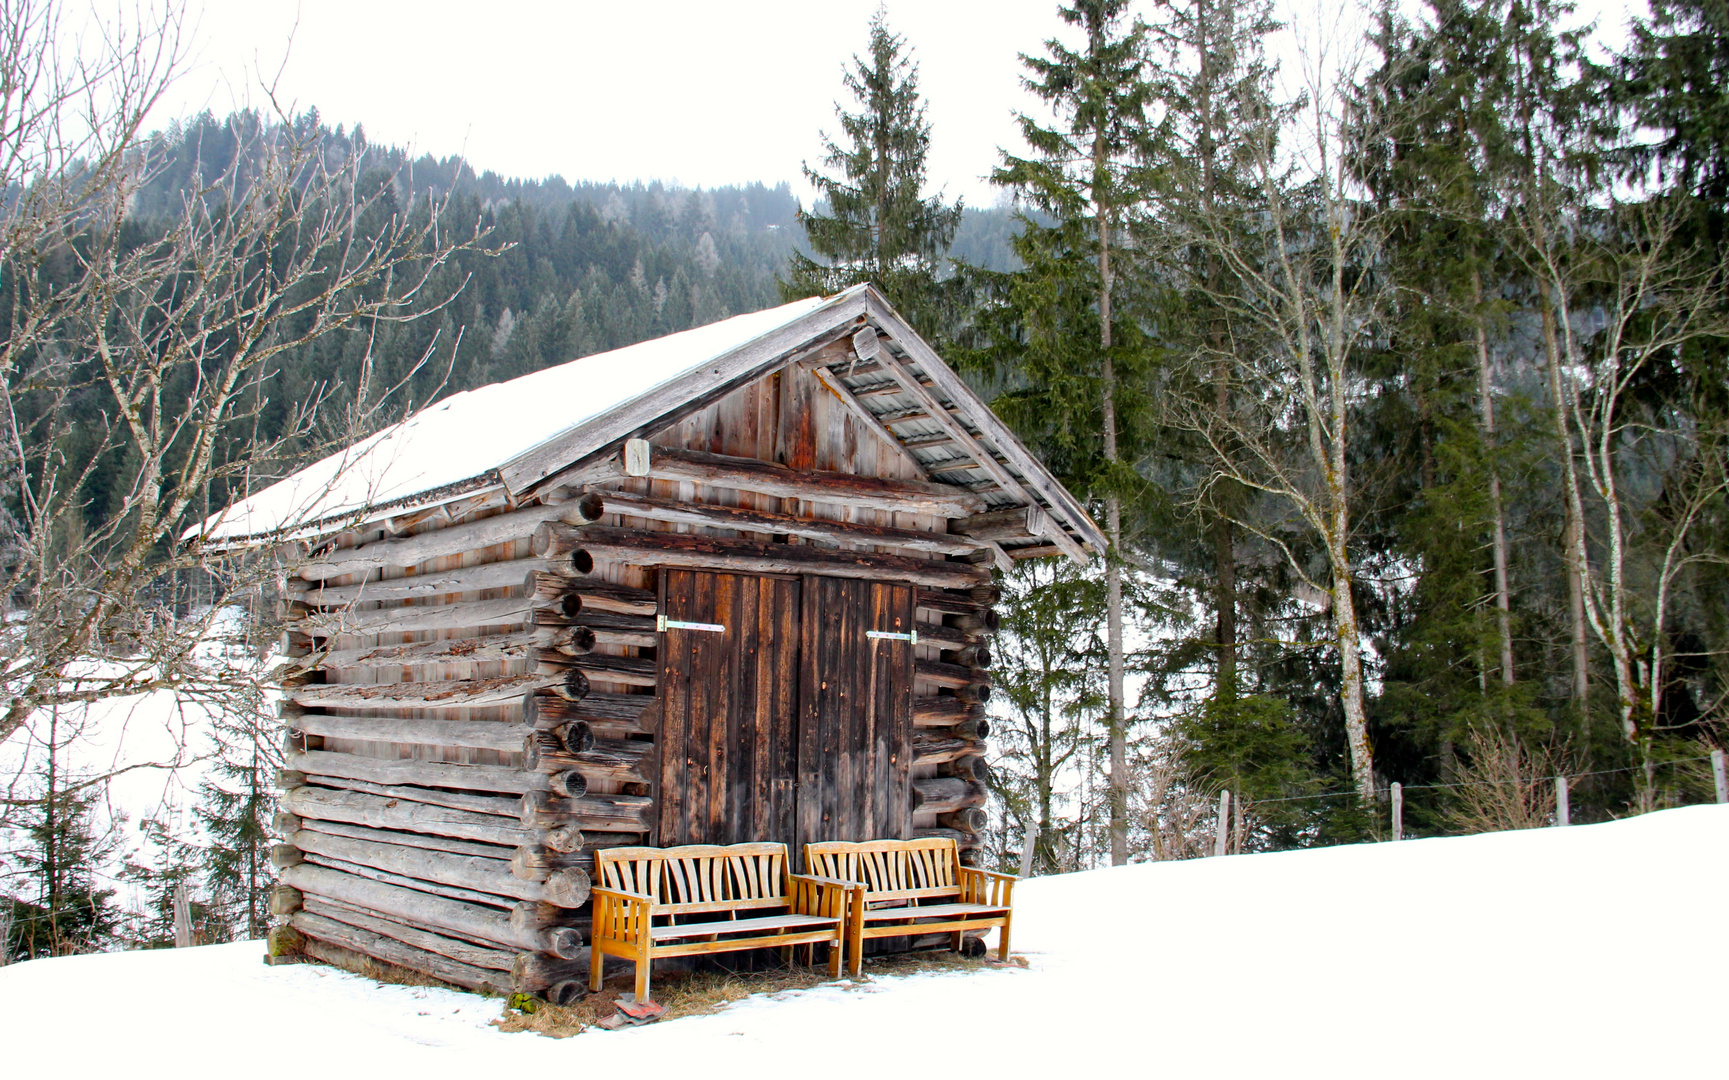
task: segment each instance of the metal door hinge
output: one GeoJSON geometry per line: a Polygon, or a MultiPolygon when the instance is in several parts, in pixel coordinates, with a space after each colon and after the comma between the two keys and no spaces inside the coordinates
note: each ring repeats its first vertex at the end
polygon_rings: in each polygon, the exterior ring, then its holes
{"type": "Polygon", "coordinates": [[[658,615],[656,625],[657,631],[662,632],[677,629],[720,633],[724,633],[726,629],[725,625],[707,623],[672,620],[663,615],[658,615]]]}

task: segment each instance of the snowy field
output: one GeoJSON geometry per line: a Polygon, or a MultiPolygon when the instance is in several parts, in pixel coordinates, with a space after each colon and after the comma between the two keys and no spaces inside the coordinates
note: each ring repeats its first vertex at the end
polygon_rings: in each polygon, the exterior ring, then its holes
{"type": "Polygon", "coordinates": [[[1018,893],[1016,947],[1032,967],[888,978],[743,1001],[718,1014],[563,1040],[493,1030],[500,1003],[460,993],[392,987],[316,966],[264,967],[259,943],[35,961],[0,970],[0,1063],[8,1076],[342,1077],[536,1075],[641,1077],[803,1074],[1076,1078],[1076,1068],[1147,1077],[1729,1076],[1729,949],[1721,917],[1729,897],[1729,807],[1683,808],[1603,825],[1147,865],[1032,880],[1018,893]]]}

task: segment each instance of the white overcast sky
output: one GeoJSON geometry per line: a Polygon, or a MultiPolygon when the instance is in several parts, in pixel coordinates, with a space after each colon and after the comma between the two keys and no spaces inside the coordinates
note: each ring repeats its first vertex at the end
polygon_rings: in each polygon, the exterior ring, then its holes
{"type": "MultiPolygon", "coordinates": [[[[371,139],[438,155],[463,154],[474,166],[514,177],[677,181],[687,186],[789,180],[803,197],[800,162],[818,158],[818,129],[834,130],[842,65],[863,47],[876,0],[657,0],[653,3],[397,0],[191,0],[193,60],[157,115],[159,122],[207,108],[219,113],[259,99],[258,78],[281,69],[280,96],[301,110],[314,105],[329,124],[362,124],[371,139]]],[[[932,183],[977,205],[995,198],[986,178],[1004,146],[1020,146],[1011,115],[1032,102],[1020,85],[1020,52],[1036,52],[1060,29],[1055,0],[889,0],[889,24],[913,48],[934,131],[929,167],[932,183]]],[[[1289,0],[1286,17],[1298,33],[1338,33],[1352,0],[1289,0]]],[[[1597,16],[1606,36],[1619,40],[1629,10],[1624,0],[1580,0],[1581,16],[1597,16]]],[[[96,12],[114,0],[92,0],[96,12]]]]}

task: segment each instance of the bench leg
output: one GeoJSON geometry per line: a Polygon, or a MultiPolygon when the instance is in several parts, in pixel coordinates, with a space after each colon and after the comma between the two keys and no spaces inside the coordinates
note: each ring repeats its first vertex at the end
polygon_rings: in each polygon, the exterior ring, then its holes
{"type": "MultiPolygon", "coordinates": [[[[838,978],[842,972],[843,942],[841,935],[837,933],[837,939],[828,945],[828,970],[831,978],[838,978]]],[[[814,945],[809,947],[814,950],[814,945]]]]}
{"type": "Polygon", "coordinates": [[[862,974],[863,932],[863,905],[855,905],[851,915],[851,924],[848,931],[845,947],[851,975],[856,978],[862,974]]]}
{"type": "Polygon", "coordinates": [[[964,952],[964,931],[956,931],[951,936],[951,951],[958,953],[964,952]]]}
{"type": "Polygon", "coordinates": [[[605,955],[598,946],[591,941],[591,954],[589,988],[591,992],[598,992],[602,986],[604,961],[605,955]]]}
{"type": "Polygon", "coordinates": [[[638,1004],[649,1001],[649,992],[652,961],[645,955],[639,955],[636,961],[635,982],[635,997],[638,1004]]]}
{"type": "Polygon", "coordinates": [[[1007,962],[1010,958],[1010,929],[1012,920],[1006,918],[999,931],[998,961],[1007,962]]]}
{"type": "Polygon", "coordinates": [[[794,963],[794,956],[795,946],[782,946],[777,950],[781,965],[790,969],[794,963]]]}

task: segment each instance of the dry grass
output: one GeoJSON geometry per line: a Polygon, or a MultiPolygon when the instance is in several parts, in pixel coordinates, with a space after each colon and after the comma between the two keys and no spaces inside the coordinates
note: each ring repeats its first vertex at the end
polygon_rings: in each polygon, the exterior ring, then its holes
{"type": "Polygon", "coordinates": [[[1525,745],[1513,735],[1488,726],[1472,726],[1465,745],[1466,760],[1457,773],[1454,805],[1446,813],[1445,820],[1452,831],[1465,834],[1545,827],[1553,821],[1556,811],[1555,776],[1568,773],[1565,751],[1525,745]]]}
{"type": "MultiPolygon", "coordinates": [[[[667,1010],[662,1021],[712,1013],[747,997],[812,989],[829,981],[826,966],[739,973],[713,972],[655,971],[652,997],[667,1010]]],[[[609,978],[601,991],[562,1007],[535,1000],[531,1012],[507,1004],[502,1017],[492,1023],[504,1032],[531,1032],[556,1038],[575,1036],[615,1012],[618,999],[631,992],[632,976],[627,972],[609,978]]],[[[946,971],[966,972],[1001,966],[991,961],[965,958],[947,951],[894,954],[878,958],[866,957],[862,979],[946,971]]],[[[1015,956],[1009,965],[1025,967],[1025,960],[1015,956]]]]}

